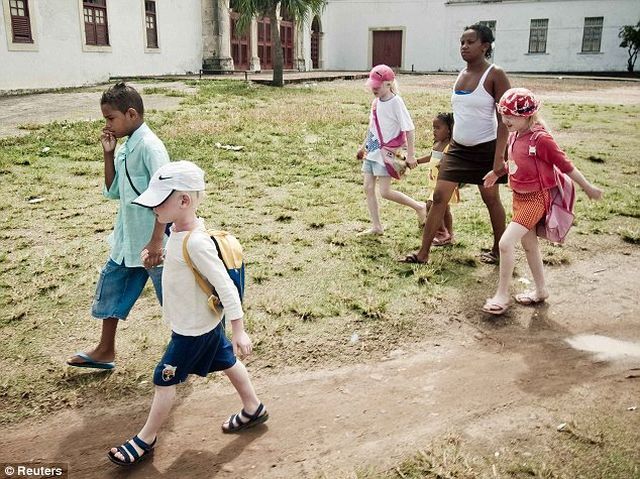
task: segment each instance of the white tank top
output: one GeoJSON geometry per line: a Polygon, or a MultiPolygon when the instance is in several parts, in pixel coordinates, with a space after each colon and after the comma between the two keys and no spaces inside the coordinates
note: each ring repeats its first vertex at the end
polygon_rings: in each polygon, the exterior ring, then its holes
{"type": "MultiPolygon", "coordinates": [[[[454,125],[452,135],[453,140],[457,143],[466,146],[473,146],[497,139],[497,123],[495,100],[484,88],[485,79],[494,66],[492,63],[483,74],[475,90],[469,93],[455,92],[455,84],[451,99],[454,118],[454,125]]],[[[466,70],[461,71],[455,83],[457,83],[460,77],[466,70]]]]}

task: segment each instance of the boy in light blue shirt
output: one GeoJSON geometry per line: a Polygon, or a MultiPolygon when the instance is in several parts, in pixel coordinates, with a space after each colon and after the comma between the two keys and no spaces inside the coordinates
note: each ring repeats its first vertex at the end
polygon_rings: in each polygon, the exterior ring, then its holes
{"type": "Polygon", "coordinates": [[[92,308],[92,316],[103,321],[100,342],[95,348],[87,352],[79,352],[67,359],[70,366],[103,369],[113,369],[115,365],[115,338],[118,322],[126,319],[132,307],[139,297],[148,278],[152,280],[158,300],[162,303],[161,266],[165,240],[165,225],[158,222],[151,210],[131,204],[148,186],[151,177],[157,169],[169,162],[169,156],[162,142],[144,122],[144,108],[142,98],[134,88],[124,83],[117,83],[104,92],[100,100],[102,113],[106,121],[100,140],[103,148],[105,181],[103,195],[120,203],[113,232],[109,237],[111,248],[110,257],[100,273],[92,308]],[[117,138],[129,137],[116,152],[117,138]],[[147,250],[144,265],[140,258],[142,250],[147,250]]]}

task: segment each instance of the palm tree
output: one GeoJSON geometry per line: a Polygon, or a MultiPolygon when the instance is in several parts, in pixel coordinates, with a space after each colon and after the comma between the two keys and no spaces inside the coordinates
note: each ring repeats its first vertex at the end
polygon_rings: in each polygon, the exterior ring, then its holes
{"type": "Polygon", "coordinates": [[[284,85],[283,74],[284,64],[283,51],[277,12],[278,4],[282,12],[286,10],[293,19],[303,25],[307,22],[310,15],[314,16],[321,14],[327,0],[231,0],[231,6],[239,15],[237,26],[239,33],[246,32],[253,17],[268,17],[270,21],[271,37],[273,44],[272,53],[273,75],[272,85],[280,87],[284,85]]]}

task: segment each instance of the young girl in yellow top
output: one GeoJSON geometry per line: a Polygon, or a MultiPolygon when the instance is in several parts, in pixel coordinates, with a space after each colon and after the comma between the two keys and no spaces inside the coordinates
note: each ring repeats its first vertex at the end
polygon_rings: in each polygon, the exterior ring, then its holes
{"type": "MultiPolygon", "coordinates": [[[[433,194],[443,154],[448,148],[451,138],[454,120],[452,113],[438,113],[432,122],[434,142],[431,153],[423,157],[417,159],[417,164],[430,163],[429,174],[429,181],[428,185],[431,191],[430,196],[426,203],[427,213],[433,203],[433,194]]],[[[436,233],[432,244],[435,246],[443,246],[452,243],[454,239],[452,217],[449,205],[447,205],[444,218],[440,227],[436,233]]],[[[450,201],[459,202],[459,194],[457,186],[450,201]]]]}

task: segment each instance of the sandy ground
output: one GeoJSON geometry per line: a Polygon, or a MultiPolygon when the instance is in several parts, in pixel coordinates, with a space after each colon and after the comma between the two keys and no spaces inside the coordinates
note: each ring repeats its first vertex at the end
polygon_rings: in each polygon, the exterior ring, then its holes
{"type": "MultiPolygon", "coordinates": [[[[57,121],[70,121],[93,120],[102,118],[99,102],[102,92],[107,85],[76,92],[42,93],[42,94],[0,97],[0,137],[23,135],[29,134],[28,130],[19,128],[20,125],[27,125],[42,124],[57,121]]],[[[170,110],[177,108],[182,98],[155,94],[144,94],[145,109],[170,110]]],[[[138,84],[132,82],[130,83],[140,91],[150,87],[160,87],[188,91],[191,89],[182,82],[163,82],[155,84],[138,84]]]]}
{"type": "MultiPolygon", "coordinates": [[[[105,87],[95,87],[84,91],[76,92],[48,93],[32,95],[0,97],[0,137],[28,134],[28,130],[17,128],[21,125],[40,124],[55,121],[64,121],[93,120],[101,118],[99,107],[100,94],[105,87]]],[[[605,81],[594,81],[563,77],[550,78],[513,75],[511,79],[513,85],[524,85],[539,93],[540,98],[544,101],[557,102],[640,105],[640,82],[605,81]]],[[[399,79],[404,94],[425,89],[449,90],[456,75],[401,75],[399,79]]],[[[146,109],[169,110],[178,108],[181,98],[146,94],[144,97],[146,109]]],[[[196,91],[181,81],[164,82],[139,84],[132,82],[130,83],[141,91],[146,87],[160,87],[190,92],[196,91]]],[[[315,81],[317,74],[306,74],[310,83],[315,81]]],[[[253,75],[257,79],[269,76],[261,75],[253,75]]],[[[233,77],[239,81],[243,81],[241,77],[233,77]]],[[[232,77],[220,77],[227,79],[232,77]]]]}
{"type": "MultiPolygon", "coordinates": [[[[222,435],[219,424],[238,408],[237,399],[227,381],[183,387],[182,398],[159,439],[156,455],[132,471],[122,471],[107,460],[106,451],[134,435],[144,422],[150,397],[119,405],[88,404],[80,409],[61,412],[41,421],[29,420],[2,431],[0,462],[39,461],[67,463],[73,478],[131,477],[147,478],[182,477],[304,478],[349,476],[355,468],[369,465],[384,467],[451,431],[486,444],[508,444],[517,437],[525,451],[527,439],[553,429],[587,404],[612,403],[611,414],[640,425],[640,410],[628,411],[627,407],[639,406],[638,379],[628,378],[632,369],[640,367],[640,306],[636,298],[639,289],[640,251],[634,246],[617,248],[625,254],[600,251],[589,259],[547,269],[551,299],[545,304],[536,308],[514,307],[499,320],[478,313],[487,289],[463,293],[441,305],[439,314],[451,319],[451,327],[445,335],[392,352],[385,361],[362,364],[346,364],[338,369],[305,371],[293,370],[255,372],[255,384],[272,417],[266,424],[239,435],[222,435]]],[[[68,94],[62,115],[58,93],[0,99],[0,122],[3,134],[21,123],[97,117],[98,91],[68,94]]],[[[144,96],[150,108],[175,108],[180,98],[144,96]]],[[[619,85],[598,89],[598,100],[614,103],[620,100],[619,85]]],[[[592,93],[589,89],[572,92],[550,91],[545,95],[559,95],[565,102],[592,93]]],[[[495,281],[495,267],[484,266],[478,270],[479,281],[495,281]]],[[[640,100],[640,85],[624,89],[626,99],[640,100]]],[[[438,77],[419,81],[450,82],[450,78],[438,77]]]]}
{"type": "MultiPolygon", "coordinates": [[[[554,295],[543,307],[513,307],[505,317],[495,320],[476,313],[480,298],[468,294],[443,309],[454,317],[473,311],[474,320],[457,322],[446,336],[390,353],[388,360],[370,364],[354,364],[331,370],[306,371],[281,371],[271,375],[260,374],[255,384],[272,417],[266,424],[238,435],[223,435],[218,427],[237,406],[237,399],[225,380],[207,388],[185,387],[187,396],[183,398],[160,438],[154,458],[141,464],[130,477],[148,478],[203,477],[288,478],[338,477],[366,465],[385,466],[452,431],[472,439],[506,445],[515,436],[525,438],[554,429],[585,405],[617,399],[610,413],[640,424],[639,412],[625,409],[639,404],[637,379],[625,378],[633,368],[640,367],[640,307],[637,301],[637,272],[640,268],[640,252],[631,248],[628,255],[603,254],[582,262],[549,270],[549,286],[554,295]]],[[[123,477],[126,473],[109,462],[105,455],[109,448],[132,436],[144,422],[148,398],[108,409],[96,404],[54,415],[42,423],[26,422],[3,433],[0,461],[51,461],[68,463],[73,478],[123,477]]]]}

